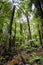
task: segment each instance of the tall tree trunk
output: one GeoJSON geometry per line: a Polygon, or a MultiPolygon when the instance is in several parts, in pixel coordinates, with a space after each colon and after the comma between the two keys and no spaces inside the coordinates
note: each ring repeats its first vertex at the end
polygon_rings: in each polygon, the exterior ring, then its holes
{"type": "Polygon", "coordinates": [[[15,25],[15,29],[13,39],[13,45],[15,48],[16,40],[16,22],[15,25]]]}
{"type": "MultiPolygon", "coordinates": [[[[29,33],[28,34],[28,40],[32,40],[31,32],[30,27],[29,18],[27,14],[26,19],[27,17],[28,29],[29,33]]],[[[30,41],[30,45],[32,46],[32,41],[30,41]]]]}
{"type": "Polygon", "coordinates": [[[40,0],[36,0],[36,4],[38,4],[36,6],[38,11],[40,11],[40,15],[42,19],[43,17],[43,11],[41,5],[40,0]]]}
{"type": "MultiPolygon", "coordinates": [[[[37,3],[36,7],[39,13],[41,17],[42,29],[42,34],[41,32],[42,36],[42,40],[43,38],[43,10],[42,9],[40,0],[36,0],[36,5],[37,3]],[[39,12],[39,11],[40,11],[41,12],[39,12]]],[[[43,43],[42,44],[43,46],[43,43]]]]}
{"type": "Polygon", "coordinates": [[[29,18],[27,14],[26,19],[27,17],[28,29],[29,32],[28,39],[32,39],[31,36],[31,32],[30,27],[29,18]]]}
{"type": "Polygon", "coordinates": [[[15,4],[12,11],[12,14],[10,22],[10,28],[9,32],[10,36],[9,41],[9,49],[10,51],[11,47],[12,41],[11,43],[12,39],[11,37],[12,33],[12,25],[14,16],[15,8],[15,4]]]}
{"type": "MultiPolygon", "coordinates": [[[[20,35],[22,36],[22,23],[20,23],[20,35]]],[[[20,38],[20,42],[22,45],[22,37],[20,38]]]]}
{"type": "Polygon", "coordinates": [[[39,37],[40,43],[42,46],[42,40],[41,33],[39,27],[39,23],[38,25],[38,29],[39,37]]]}

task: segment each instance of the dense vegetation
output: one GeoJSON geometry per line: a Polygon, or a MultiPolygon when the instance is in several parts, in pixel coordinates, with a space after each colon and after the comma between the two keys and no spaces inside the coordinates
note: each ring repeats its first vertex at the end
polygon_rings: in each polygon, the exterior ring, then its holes
{"type": "Polygon", "coordinates": [[[43,0],[0,0],[0,65],[43,65],[43,0]]]}

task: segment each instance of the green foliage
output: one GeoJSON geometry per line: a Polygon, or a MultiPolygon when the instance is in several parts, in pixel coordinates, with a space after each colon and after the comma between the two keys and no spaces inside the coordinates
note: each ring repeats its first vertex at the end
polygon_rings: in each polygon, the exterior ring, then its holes
{"type": "MultiPolygon", "coordinates": [[[[43,54],[39,55],[38,55],[33,51],[38,51],[36,50],[40,48],[41,45],[42,47],[41,42],[42,40],[43,42],[42,36],[43,24],[43,20],[38,13],[38,11],[36,5],[36,3],[37,5],[36,0],[20,0],[20,4],[18,0],[17,4],[16,6],[15,4],[16,8],[13,21],[12,28],[12,29],[11,33],[12,31],[11,40],[13,47],[15,43],[16,48],[22,50],[29,51],[29,53],[32,52],[31,55],[31,57],[28,57],[26,60],[27,62],[32,63],[36,60],[34,59],[41,59],[40,63],[41,61],[41,65],[43,65],[43,61],[42,57],[43,59],[43,54]],[[28,14],[29,20],[30,29],[31,33],[31,37],[32,39],[28,39],[28,36],[30,38],[30,36],[28,26],[27,18],[26,17],[28,14]],[[32,4],[34,4],[35,8],[32,12],[32,4]],[[22,26],[19,25],[22,24],[22,26]],[[20,28],[21,26],[22,30],[20,28]],[[40,37],[41,34],[41,39],[40,37]],[[42,39],[41,41],[39,40],[42,39]],[[40,34],[39,32],[40,30],[40,34]]],[[[5,45],[7,46],[5,47],[9,46],[9,40],[10,34],[9,36],[9,31],[10,27],[9,29],[10,23],[10,21],[12,13],[12,9],[13,5],[11,1],[10,3],[9,0],[0,0],[0,44],[5,45]]],[[[43,0],[40,1],[42,6],[43,6],[43,0]]],[[[38,65],[36,62],[35,65],[38,65]]],[[[43,10],[43,7],[42,8],[43,10]]]]}

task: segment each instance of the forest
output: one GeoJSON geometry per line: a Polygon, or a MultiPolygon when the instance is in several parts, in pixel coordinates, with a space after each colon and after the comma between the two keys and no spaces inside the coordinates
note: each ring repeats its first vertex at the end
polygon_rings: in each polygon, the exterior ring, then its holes
{"type": "Polygon", "coordinates": [[[0,65],[43,65],[43,0],[0,0],[0,65]]]}

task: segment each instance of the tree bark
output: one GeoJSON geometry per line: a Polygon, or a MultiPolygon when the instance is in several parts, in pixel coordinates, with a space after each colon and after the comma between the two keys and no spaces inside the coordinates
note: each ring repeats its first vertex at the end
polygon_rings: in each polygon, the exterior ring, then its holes
{"type": "MultiPolygon", "coordinates": [[[[20,23],[20,35],[22,36],[22,23],[20,23]]],[[[22,37],[20,38],[20,42],[22,45],[22,37]]]]}
{"type": "Polygon", "coordinates": [[[16,40],[16,22],[15,25],[15,29],[13,39],[13,45],[15,48],[16,40]]]}
{"type": "Polygon", "coordinates": [[[32,39],[31,36],[31,32],[30,27],[29,18],[27,14],[26,19],[27,17],[28,29],[29,33],[28,37],[28,41],[30,39],[32,39]]]}
{"type": "MultiPolygon", "coordinates": [[[[41,0],[36,0],[36,3],[34,3],[37,9],[38,13],[38,14],[41,18],[42,28],[42,33],[41,31],[42,38],[40,39],[43,39],[43,11],[41,5],[41,0]]],[[[43,46],[43,41],[42,44],[43,46]]],[[[40,35],[40,32],[39,33],[40,35]]]]}
{"type": "Polygon", "coordinates": [[[14,16],[15,8],[15,4],[12,11],[12,14],[10,22],[10,28],[9,32],[10,36],[9,41],[9,49],[11,49],[11,47],[12,41],[11,43],[12,39],[11,37],[12,33],[12,25],[14,16]]]}
{"type": "Polygon", "coordinates": [[[41,33],[39,27],[39,23],[38,25],[38,29],[39,37],[40,43],[42,46],[42,40],[41,33]]]}
{"type": "Polygon", "coordinates": [[[37,10],[39,9],[39,10],[41,14],[41,18],[43,18],[43,11],[41,5],[40,0],[36,0],[37,5],[35,6],[38,7],[37,10]]]}
{"type": "Polygon", "coordinates": [[[29,45],[32,46],[32,40],[31,42],[32,39],[30,27],[29,18],[27,14],[26,18],[27,18],[28,30],[29,34],[28,32],[28,40],[30,40],[30,41],[29,45]]]}
{"type": "MultiPolygon", "coordinates": [[[[41,17],[42,29],[42,34],[41,32],[42,36],[42,40],[43,38],[43,10],[42,9],[40,0],[36,0],[37,2],[36,1],[37,6],[36,4],[37,11],[38,10],[41,12],[39,13],[41,17]]],[[[42,44],[43,46],[43,43],[42,44]]]]}

